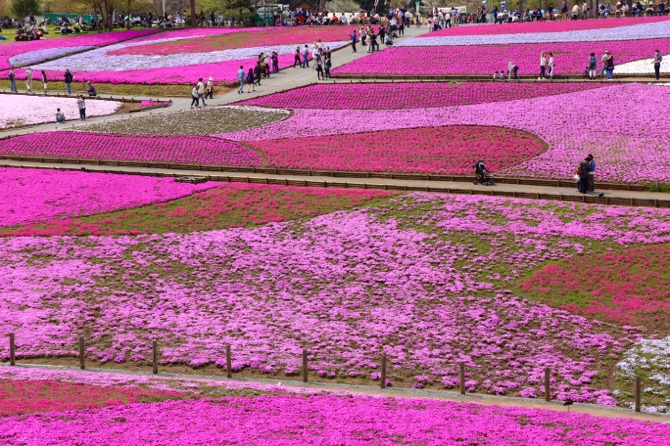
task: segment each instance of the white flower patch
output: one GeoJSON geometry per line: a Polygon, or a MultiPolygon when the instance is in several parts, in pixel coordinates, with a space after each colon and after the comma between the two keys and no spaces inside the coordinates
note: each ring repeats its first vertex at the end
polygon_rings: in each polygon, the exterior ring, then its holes
{"type": "MultiPolygon", "coordinates": [[[[654,74],[653,58],[649,58],[617,65],[615,65],[614,74],[654,74]]],[[[664,60],[661,64],[660,73],[670,73],[670,56],[663,55],[664,60]]]]}
{"type": "MultiPolygon", "coordinates": [[[[670,336],[662,339],[645,339],[637,343],[625,353],[622,361],[617,364],[618,374],[631,381],[638,375],[637,371],[644,371],[648,373],[648,380],[652,382],[645,382],[645,393],[655,394],[661,396],[667,396],[668,390],[668,386],[670,386],[670,336]]],[[[645,411],[664,412],[670,412],[670,404],[662,406],[653,406],[645,407],[645,411]]],[[[665,401],[670,403],[670,399],[665,401]]]]}
{"type": "Polygon", "coordinates": [[[670,38],[670,20],[655,23],[602,29],[539,33],[462,35],[427,37],[414,37],[395,45],[412,47],[425,46],[455,46],[517,44],[574,42],[588,42],[634,40],[661,38],[670,38]]]}
{"type": "Polygon", "coordinates": [[[14,67],[23,67],[51,60],[52,59],[61,57],[90,50],[96,48],[93,46],[74,46],[76,47],[53,48],[40,50],[19,54],[9,59],[9,64],[14,67]]]}
{"type": "MultiPolygon", "coordinates": [[[[293,54],[297,44],[251,47],[208,52],[161,55],[108,55],[113,51],[145,43],[134,43],[119,44],[97,49],[87,52],[40,64],[34,67],[38,70],[61,71],[75,66],[78,71],[114,71],[137,70],[208,64],[225,61],[255,58],[261,53],[269,54],[274,50],[280,55],[293,54]]],[[[326,42],[322,45],[335,49],[348,45],[349,41],[339,41],[337,42],[326,42]]],[[[175,40],[174,38],[163,41],[175,40]]]]}
{"type": "MultiPolygon", "coordinates": [[[[61,108],[67,120],[79,119],[79,111],[76,98],[63,98],[39,96],[25,96],[19,97],[8,95],[0,95],[0,129],[13,128],[50,122],[55,123],[57,109],[61,108]]],[[[88,100],[86,104],[87,116],[101,116],[115,113],[122,106],[121,102],[101,100],[88,100]]]]}

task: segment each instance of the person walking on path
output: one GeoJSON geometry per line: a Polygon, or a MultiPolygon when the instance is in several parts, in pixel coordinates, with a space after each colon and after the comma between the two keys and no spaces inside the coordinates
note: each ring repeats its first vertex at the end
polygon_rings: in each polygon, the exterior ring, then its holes
{"type": "Polygon", "coordinates": [[[10,87],[11,91],[15,93],[18,92],[16,82],[16,76],[13,68],[9,70],[8,78],[10,82],[10,87]]]}
{"type": "Polygon", "coordinates": [[[324,65],[325,79],[330,79],[330,71],[332,64],[330,54],[327,54],[325,58],[324,65]]]}
{"type": "Polygon", "coordinates": [[[192,96],[191,109],[195,108],[194,107],[194,105],[196,109],[200,108],[199,103],[199,99],[200,97],[198,91],[198,87],[196,83],[193,87],[192,92],[192,96]]]}
{"type": "Polygon", "coordinates": [[[198,80],[197,86],[199,97],[202,102],[202,106],[206,106],[205,99],[205,85],[202,78],[199,78],[199,82],[198,80]]]}
{"type": "Polygon", "coordinates": [[[47,76],[44,70],[41,70],[41,78],[43,85],[44,94],[46,95],[47,94],[48,86],[48,81],[47,76]]]}
{"type": "Polygon", "coordinates": [[[608,56],[606,60],[606,72],[608,80],[612,80],[613,78],[614,64],[614,60],[612,54],[608,51],[606,51],[607,56],[608,56]]]}
{"type": "Polygon", "coordinates": [[[596,79],[597,61],[595,54],[596,53],[591,53],[589,60],[588,70],[589,78],[590,79],[596,79]]]}
{"type": "Polygon", "coordinates": [[[60,108],[57,108],[56,118],[56,122],[59,123],[63,123],[65,122],[65,118],[64,114],[61,110],[60,108]]]}
{"type": "Polygon", "coordinates": [[[278,63],[279,65],[278,53],[275,51],[273,51],[271,55],[272,67],[272,72],[276,74],[279,72],[279,68],[278,63]]]}
{"type": "Polygon", "coordinates": [[[586,183],[586,192],[594,192],[594,178],[595,174],[596,166],[593,155],[589,154],[586,159],[588,162],[588,168],[589,166],[588,173],[586,183]]]}
{"type": "Polygon", "coordinates": [[[67,94],[70,95],[72,94],[71,85],[73,80],[73,76],[68,68],[65,72],[64,75],[64,79],[67,91],[67,94]]]}
{"type": "Polygon", "coordinates": [[[31,69],[32,68],[27,68],[25,72],[26,82],[27,93],[32,93],[32,89],[33,73],[31,69]]]}
{"type": "Polygon", "coordinates": [[[250,68],[247,74],[246,80],[248,87],[248,93],[251,93],[252,89],[255,93],[254,73],[253,68],[250,68]]]}
{"type": "Polygon", "coordinates": [[[317,75],[317,80],[322,80],[323,78],[323,64],[322,60],[320,56],[317,56],[315,60],[316,69],[317,75]]]}
{"type": "Polygon", "coordinates": [[[245,72],[243,66],[240,66],[240,68],[237,73],[237,78],[240,85],[239,89],[238,90],[238,94],[242,94],[244,92],[245,76],[245,72]]]}
{"type": "Polygon", "coordinates": [[[206,86],[206,94],[205,96],[210,99],[213,100],[213,95],[214,89],[213,78],[211,77],[209,77],[206,86]]]}
{"type": "Polygon", "coordinates": [[[655,55],[652,62],[654,67],[656,81],[660,80],[660,69],[663,58],[659,51],[660,50],[655,50],[655,55]]]}
{"type": "Polygon", "coordinates": [[[85,122],[86,118],[86,104],[83,95],[80,95],[78,99],[77,98],[77,103],[80,115],[80,120],[85,122]]]}
{"type": "Polygon", "coordinates": [[[294,54],[294,63],[293,67],[294,69],[297,65],[298,66],[302,67],[301,58],[301,54],[300,47],[298,46],[295,51],[294,54]]]}
{"type": "Polygon", "coordinates": [[[354,30],[350,37],[352,41],[352,47],[353,53],[355,53],[357,52],[356,45],[358,38],[356,30],[354,30]]]}

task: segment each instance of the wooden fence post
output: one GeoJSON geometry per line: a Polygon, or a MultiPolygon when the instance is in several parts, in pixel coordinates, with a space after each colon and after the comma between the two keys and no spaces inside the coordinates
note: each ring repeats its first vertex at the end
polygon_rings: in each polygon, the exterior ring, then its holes
{"type": "Polygon", "coordinates": [[[231,353],[231,349],[230,344],[226,344],[226,374],[227,378],[232,378],[232,374],[231,353]]]}
{"type": "Polygon", "coordinates": [[[10,332],[9,337],[9,353],[10,365],[14,366],[15,364],[15,334],[10,332]]]}
{"type": "Polygon", "coordinates": [[[79,355],[80,369],[83,370],[85,369],[85,350],[84,337],[80,335],[79,338],[79,355]]]}
{"type": "Polygon", "coordinates": [[[545,393],[545,401],[549,402],[551,400],[550,385],[550,369],[545,367],[544,371],[544,375],[545,393]]]}
{"type": "Polygon", "coordinates": [[[307,350],[303,349],[302,354],[302,378],[303,382],[307,383],[308,381],[308,365],[307,350]]]}
{"type": "Polygon", "coordinates": [[[635,378],[634,401],[634,409],[636,413],[642,412],[641,411],[641,379],[639,376],[635,378]]]}
{"type": "Polygon", "coordinates": [[[153,361],[152,359],[153,365],[153,374],[158,374],[158,349],[157,342],[155,339],[153,342],[153,361]]]}
{"type": "Polygon", "coordinates": [[[386,385],[386,355],[382,353],[381,364],[381,381],[380,385],[381,389],[385,389],[386,385]]]}
{"type": "Polygon", "coordinates": [[[465,366],[464,362],[459,362],[459,386],[460,394],[465,394],[465,366]]]}

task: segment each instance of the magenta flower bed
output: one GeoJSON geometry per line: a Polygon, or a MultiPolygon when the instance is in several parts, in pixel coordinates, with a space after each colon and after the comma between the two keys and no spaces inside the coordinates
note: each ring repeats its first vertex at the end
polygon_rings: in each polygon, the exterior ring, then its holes
{"type": "MultiPolygon", "coordinates": [[[[414,127],[429,127],[454,125],[497,126],[523,130],[538,137],[548,145],[547,151],[528,161],[500,173],[535,177],[572,178],[577,162],[590,152],[594,154],[598,164],[597,179],[630,182],[670,182],[670,154],[666,142],[670,135],[670,123],[664,116],[670,99],[670,87],[639,84],[626,84],[564,94],[501,103],[481,104],[458,107],[399,110],[346,110],[297,109],[290,118],[279,123],[245,131],[216,135],[230,140],[249,141],[289,138],[294,138],[298,147],[300,138],[322,135],[347,134],[414,127]],[[639,122],[644,115],[644,123],[639,122]]],[[[501,82],[499,91],[505,91],[509,86],[501,82]]]]}
{"type": "Polygon", "coordinates": [[[630,18],[619,20],[598,20],[551,22],[516,23],[507,25],[491,25],[469,26],[462,26],[454,28],[449,28],[424,34],[418,37],[454,36],[461,35],[484,35],[509,34],[563,32],[615,28],[658,22],[668,20],[667,16],[649,17],[630,18]]]}
{"type": "MultiPolygon", "coordinates": [[[[9,59],[20,54],[53,49],[55,51],[67,47],[98,47],[108,45],[143,36],[147,36],[159,32],[158,30],[132,30],[130,31],[98,33],[64,38],[42,40],[27,42],[17,42],[0,45],[0,69],[10,69],[9,59]]],[[[71,70],[76,70],[76,67],[72,67],[71,70]]],[[[6,78],[6,73],[3,73],[3,77],[6,78]]],[[[62,77],[63,73],[58,73],[62,77]]]]}
{"type": "Polygon", "coordinates": [[[137,135],[127,136],[72,132],[45,132],[14,137],[0,142],[0,153],[25,156],[76,158],[99,160],[119,160],[239,166],[261,166],[261,158],[253,152],[238,143],[200,136],[151,136],[137,135]]]}
{"type": "Polygon", "coordinates": [[[601,88],[602,84],[584,83],[539,83],[535,84],[519,83],[502,84],[494,83],[465,83],[456,84],[438,83],[397,83],[371,84],[338,84],[334,85],[318,84],[243,101],[240,104],[292,109],[329,109],[333,110],[348,109],[379,110],[412,109],[431,108],[501,102],[570,93],[595,88],[601,88]]]}
{"type": "Polygon", "coordinates": [[[448,126],[384,131],[346,135],[322,136],[294,139],[267,140],[249,144],[264,155],[266,165],[277,167],[386,172],[413,172],[470,175],[478,159],[485,159],[491,168],[497,171],[516,165],[541,153],[545,148],[540,140],[533,136],[519,131],[497,127],[471,126],[448,126]]]}
{"type": "Polygon", "coordinates": [[[137,404],[99,409],[32,415],[0,419],[0,439],[5,445],[40,446],[69,444],[86,445],[168,444],[175,445],[243,444],[248,445],[390,445],[399,444],[434,445],[460,444],[477,445],[525,445],[544,446],[564,444],[579,445],[634,445],[665,446],[670,440],[670,427],[659,422],[646,422],[622,418],[608,418],[543,410],[416,399],[330,396],[264,395],[252,398],[228,398],[209,400],[168,401],[154,404],[137,404]]]}
{"type": "Polygon", "coordinates": [[[595,52],[599,61],[606,50],[613,53],[615,65],[653,57],[654,49],[659,49],[662,54],[670,54],[670,38],[613,42],[573,42],[530,44],[454,46],[418,47],[394,47],[354,61],[332,70],[332,74],[343,75],[376,74],[411,75],[448,75],[463,74],[492,75],[494,71],[507,70],[508,61],[512,61],[519,66],[519,75],[539,76],[539,61],[541,52],[555,52],[555,75],[582,74],[587,66],[590,53],[595,52]]]}
{"type": "Polygon", "coordinates": [[[0,188],[3,192],[0,196],[0,226],[14,226],[50,220],[54,218],[89,215],[179,198],[197,191],[214,187],[213,183],[197,185],[177,183],[172,179],[167,179],[121,175],[14,168],[0,168],[0,188]]]}

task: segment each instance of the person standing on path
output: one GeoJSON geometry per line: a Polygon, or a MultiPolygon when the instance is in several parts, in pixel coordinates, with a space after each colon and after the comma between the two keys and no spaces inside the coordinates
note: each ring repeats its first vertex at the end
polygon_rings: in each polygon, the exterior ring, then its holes
{"type": "Polygon", "coordinates": [[[589,154],[586,159],[588,160],[589,164],[589,168],[586,183],[586,192],[594,192],[594,178],[595,174],[596,166],[593,155],[589,154]]]}
{"type": "Polygon", "coordinates": [[[597,61],[595,54],[596,53],[591,53],[589,60],[588,70],[589,78],[590,79],[596,79],[597,61]]]}
{"type": "Polygon", "coordinates": [[[254,73],[253,68],[250,68],[247,74],[246,80],[248,87],[248,93],[251,93],[252,89],[255,93],[254,73]]]}
{"type": "Polygon", "coordinates": [[[64,74],[64,79],[67,91],[67,94],[70,95],[72,94],[71,86],[73,79],[74,78],[69,69],[66,69],[65,73],[64,74]]]}
{"type": "Polygon", "coordinates": [[[47,76],[44,70],[41,70],[41,78],[43,85],[44,92],[45,96],[47,94],[48,86],[48,81],[47,76]]]}
{"type": "Polygon", "coordinates": [[[586,194],[587,190],[587,186],[589,167],[589,161],[588,157],[581,161],[578,165],[575,172],[576,174],[578,191],[583,194],[586,194]]]}
{"type": "Polygon", "coordinates": [[[357,52],[356,45],[358,38],[356,30],[354,30],[350,37],[352,40],[352,47],[353,53],[355,53],[357,52]]]}
{"type": "Polygon", "coordinates": [[[253,71],[254,77],[255,85],[260,86],[261,86],[262,70],[263,72],[262,67],[260,61],[258,61],[253,71]]]}
{"type": "Polygon", "coordinates": [[[606,51],[601,58],[602,68],[601,67],[600,77],[601,79],[604,78],[606,71],[607,60],[609,55],[607,51],[606,51]]]}
{"type": "Polygon", "coordinates": [[[613,57],[611,53],[608,51],[606,51],[607,57],[608,55],[606,62],[606,71],[608,80],[613,80],[614,62],[613,57]]]}
{"type": "Polygon", "coordinates": [[[302,50],[302,54],[303,60],[302,68],[308,68],[309,66],[309,48],[307,44],[305,44],[302,50]]]}
{"type": "Polygon", "coordinates": [[[10,88],[12,92],[17,93],[16,76],[13,68],[9,70],[8,78],[10,82],[10,88]]]}
{"type": "Polygon", "coordinates": [[[32,93],[32,89],[33,73],[31,69],[32,68],[27,68],[25,72],[26,82],[27,93],[32,93]]]}
{"type": "Polygon", "coordinates": [[[330,70],[332,65],[330,53],[325,56],[324,67],[325,79],[330,79],[330,70]]]}
{"type": "Polygon", "coordinates": [[[316,70],[317,74],[317,80],[322,80],[323,78],[323,64],[322,60],[320,56],[317,56],[315,59],[316,70]]]}
{"type": "Polygon", "coordinates": [[[272,69],[273,73],[277,74],[279,72],[279,68],[278,63],[279,65],[278,53],[275,51],[273,51],[270,58],[272,62],[272,69]]]}
{"type": "Polygon", "coordinates": [[[80,115],[80,120],[85,122],[86,118],[86,104],[83,95],[80,95],[78,99],[77,98],[77,103],[80,115]]]}
{"type": "Polygon", "coordinates": [[[554,71],[554,62],[553,53],[549,52],[548,57],[549,55],[547,63],[548,67],[548,75],[550,80],[553,79],[554,71]]]}
{"type": "Polygon", "coordinates": [[[243,66],[240,66],[240,68],[237,73],[238,83],[239,81],[240,86],[238,90],[238,94],[242,94],[244,92],[245,76],[245,72],[243,66]]]}
{"type": "Polygon", "coordinates": [[[655,50],[655,55],[652,62],[654,67],[656,81],[660,80],[660,69],[663,58],[659,51],[660,50],[655,50]]]}
{"type": "Polygon", "coordinates": [[[212,100],[213,100],[213,95],[214,89],[213,78],[211,77],[209,77],[206,86],[206,94],[205,96],[212,100]]]}
{"type": "Polygon", "coordinates": [[[544,79],[546,71],[546,67],[547,61],[546,55],[543,51],[541,54],[540,61],[540,73],[538,79],[538,80],[543,79],[544,79]]]}

